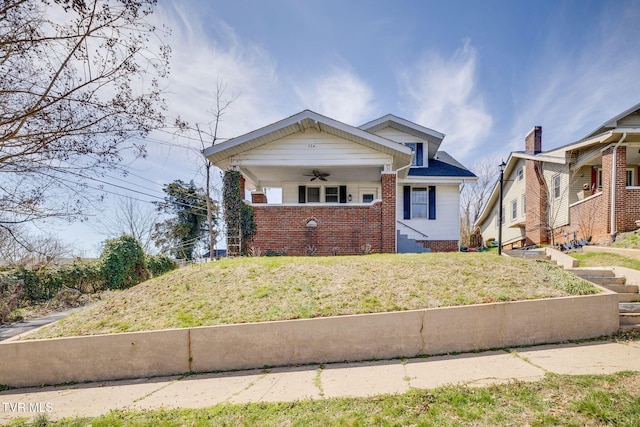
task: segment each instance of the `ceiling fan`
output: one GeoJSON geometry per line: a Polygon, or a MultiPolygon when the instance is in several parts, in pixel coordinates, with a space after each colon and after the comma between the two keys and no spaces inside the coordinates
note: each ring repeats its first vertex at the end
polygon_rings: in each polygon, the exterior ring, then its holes
{"type": "Polygon", "coordinates": [[[327,177],[331,175],[329,173],[321,172],[318,170],[314,170],[313,169],[312,174],[306,174],[303,176],[308,176],[313,177],[309,180],[311,181],[315,181],[313,180],[319,179],[322,181],[327,181],[327,177]]]}

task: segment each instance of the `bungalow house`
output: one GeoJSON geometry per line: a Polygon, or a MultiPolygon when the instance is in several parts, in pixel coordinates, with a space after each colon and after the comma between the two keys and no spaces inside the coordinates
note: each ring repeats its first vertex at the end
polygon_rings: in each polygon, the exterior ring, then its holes
{"type": "MultiPolygon", "coordinates": [[[[503,247],[510,248],[543,243],[562,243],[576,239],[590,238],[597,243],[611,242],[617,233],[637,229],[636,221],[640,220],[640,103],[611,119],[578,141],[547,151],[542,151],[542,127],[534,127],[525,137],[525,150],[511,153],[504,169],[502,235],[503,247]]],[[[483,239],[498,238],[499,186],[498,182],[476,224],[482,230],[483,239]]]]}
{"type": "Polygon", "coordinates": [[[459,197],[461,184],[478,178],[445,152],[439,150],[444,134],[392,115],[387,115],[356,128],[311,111],[305,110],[288,118],[206,149],[203,154],[221,170],[236,170],[241,173],[242,195],[249,193],[257,230],[250,244],[261,252],[271,251],[293,255],[315,254],[322,255],[374,252],[383,253],[432,251],[457,251],[459,246],[459,197]],[[267,201],[268,194],[281,194],[281,200],[267,201]]]}

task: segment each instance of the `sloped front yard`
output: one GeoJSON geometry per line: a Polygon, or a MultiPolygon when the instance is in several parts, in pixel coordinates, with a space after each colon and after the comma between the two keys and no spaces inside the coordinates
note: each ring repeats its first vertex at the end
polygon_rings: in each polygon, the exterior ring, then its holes
{"type": "Polygon", "coordinates": [[[99,303],[56,324],[32,334],[27,338],[42,338],[149,330],[320,317],[440,307],[598,293],[597,289],[587,282],[546,263],[499,257],[492,254],[437,254],[348,256],[342,257],[275,257],[230,259],[199,266],[187,267],[141,284],[125,291],[110,293],[99,303]]]}

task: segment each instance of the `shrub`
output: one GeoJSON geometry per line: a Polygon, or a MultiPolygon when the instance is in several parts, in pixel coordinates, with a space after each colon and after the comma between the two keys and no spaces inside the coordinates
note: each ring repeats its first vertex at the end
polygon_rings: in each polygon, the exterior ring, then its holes
{"type": "Polygon", "coordinates": [[[146,259],[148,269],[153,278],[163,274],[175,269],[179,267],[176,261],[164,255],[148,255],[146,259]]]}
{"type": "Polygon", "coordinates": [[[101,255],[101,274],[105,281],[108,289],[125,289],[137,284],[149,278],[149,274],[143,249],[133,236],[123,235],[116,239],[110,239],[105,242],[105,247],[101,255]]]}
{"type": "Polygon", "coordinates": [[[48,268],[28,269],[21,267],[12,274],[14,278],[23,282],[23,290],[25,299],[33,301],[40,301],[49,300],[55,297],[62,287],[66,287],[77,290],[83,293],[95,292],[104,289],[105,282],[102,276],[99,263],[95,262],[80,262],[76,261],[72,264],[66,265],[56,268],[48,268]]]}
{"type": "Polygon", "coordinates": [[[6,275],[0,275],[0,324],[13,320],[15,310],[18,308],[23,296],[23,283],[20,281],[6,275]]]}

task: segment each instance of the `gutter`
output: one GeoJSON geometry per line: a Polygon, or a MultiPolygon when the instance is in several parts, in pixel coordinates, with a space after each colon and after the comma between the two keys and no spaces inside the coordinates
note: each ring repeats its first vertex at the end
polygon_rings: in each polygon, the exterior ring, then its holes
{"type": "Polygon", "coordinates": [[[613,162],[612,169],[611,192],[611,203],[610,220],[611,242],[614,242],[616,233],[615,228],[615,213],[616,191],[617,162],[617,149],[620,144],[626,139],[627,134],[628,133],[624,132],[621,138],[615,145],[613,149],[613,162]]]}

